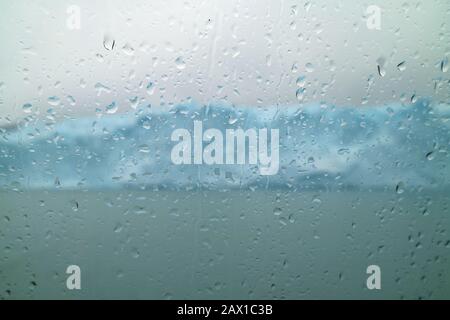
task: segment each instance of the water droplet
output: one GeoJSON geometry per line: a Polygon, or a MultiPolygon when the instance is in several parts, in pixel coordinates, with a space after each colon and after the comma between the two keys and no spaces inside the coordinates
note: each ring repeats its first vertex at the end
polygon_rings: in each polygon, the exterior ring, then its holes
{"type": "Polygon", "coordinates": [[[313,72],[314,72],[314,67],[312,63],[307,63],[305,66],[305,70],[310,73],[313,72]]]}
{"type": "Polygon", "coordinates": [[[278,207],[276,208],[274,208],[273,212],[275,216],[280,216],[282,213],[282,209],[278,207]]]}
{"type": "Polygon", "coordinates": [[[105,35],[104,38],[103,42],[103,46],[106,50],[110,51],[114,49],[115,45],[115,40],[110,37],[109,35],[105,35]]]}
{"type": "Polygon", "coordinates": [[[175,61],[175,62],[177,69],[181,70],[185,69],[186,65],[185,62],[182,57],[178,57],[175,61]]]}
{"type": "Polygon", "coordinates": [[[235,124],[238,120],[238,118],[233,116],[229,116],[228,121],[229,124],[231,125],[235,124]]]}
{"type": "Polygon", "coordinates": [[[75,212],[77,212],[79,208],[79,203],[75,200],[74,200],[70,202],[71,204],[72,210],[75,212]]]}
{"type": "Polygon", "coordinates": [[[148,95],[153,95],[155,87],[153,83],[151,82],[150,81],[146,87],[146,90],[148,95]]]}
{"type": "Polygon", "coordinates": [[[306,84],[306,77],[304,76],[299,76],[296,81],[296,85],[299,87],[304,87],[306,84]]]}
{"type": "Polygon", "coordinates": [[[98,60],[101,64],[104,60],[104,59],[103,55],[99,54],[96,54],[97,61],[98,60]]]}
{"type": "Polygon", "coordinates": [[[401,62],[397,65],[397,69],[402,72],[405,70],[406,70],[406,63],[407,62],[403,61],[401,62]]]}
{"type": "Polygon", "coordinates": [[[341,155],[350,154],[350,150],[347,148],[342,148],[338,150],[338,154],[341,155]]]}
{"type": "Polygon", "coordinates": [[[76,101],[74,97],[69,95],[68,97],[67,95],[67,100],[68,100],[70,105],[74,106],[76,103],[76,101]]]}
{"type": "Polygon", "coordinates": [[[131,108],[136,109],[138,107],[139,101],[137,95],[136,97],[129,99],[131,106],[131,108]]]}
{"type": "Polygon", "coordinates": [[[133,47],[128,43],[123,46],[122,50],[126,55],[130,56],[134,55],[134,51],[135,51],[133,47]]]}
{"type": "Polygon", "coordinates": [[[138,147],[139,151],[139,152],[144,153],[149,153],[150,151],[150,147],[148,145],[144,144],[142,145],[141,145],[138,147]]]}
{"type": "Polygon", "coordinates": [[[138,257],[139,259],[140,253],[137,248],[133,248],[132,250],[132,254],[133,258],[137,259],[138,257]]]}
{"type": "Polygon", "coordinates": [[[25,104],[24,104],[22,108],[22,110],[26,113],[31,113],[32,111],[32,105],[29,103],[25,104]]]}
{"type": "Polygon", "coordinates": [[[151,118],[149,118],[148,116],[146,117],[142,120],[142,127],[147,130],[149,130],[151,127],[151,118]]]}
{"type": "Polygon", "coordinates": [[[405,189],[404,183],[403,182],[399,182],[396,186],[396,192],[397,194],[401,194],[404,193],[405,189]]]}
{"type": "Polygon", "coordinates": [[[110,105],[106,106],[106,113],[111,114],[113,114],[117,112],[118,108],[118,107],[115,102],[112,102],[110,105]]]}
{"type": "Polygon", "coordinates": [[[434,159],[434,152],[430,151],[432,152],[428,152],[426,155],[426,158],[431,161],[432,160],[434,159]]]}
{"type": "Polygon", "coordinates": [[[384,77],[386,75],[386,71],[384,69],[381,65],[378,65],[377,68],[379,76],[384,77]]]}
{"type": "Polygon", "coordinates": [[[296,95],[297,99],[299,102],[303,102],[305,93],[305,90],[306,92],[305,88],[299,88],[298,90],[297,88],[296,95]]]}
{"type": "Polygon", "coordinates": [[[446,58],[442,60],[440,66],[441,71],[443,72],[447,72],[448,70],[448,58],[446,58]]]}
{"type": "Polygon", "coordinates": [[[319,205],[323,202],[322,201],[319,197],[320,196],[316,195],[313,197],[312,203],[319,205]]]}
{"type": "Polygon", "coordinates": [[[311,5],[311,1],[310,3],[309,1],[305,3],[304,6],[306,12],[308,12],[310,10],[312,3],[311,5]]]}
{"type": "Polygon", "coordinates": [[[108,87],[99,82],[97,82],[94,87],[97,93],[97,96],[102,96],[100,95],[104,92],[107,93],[111,93],[111,89],[108,87]]]}
{"type": "Polygon", "coordinates": [[[58,106],[60,103],[60,99],[58,97],[54,96],[50,97],[49,97],[47,101],[49,102],[47,103],[53,106],[58,106]]]}
{"type": "Polygon", "coordinates": [[[115,233],[120,233],[122,231],[122,227],[123,228],[121,223],[117,223],[114,228],[113,231],[115,233]]]}

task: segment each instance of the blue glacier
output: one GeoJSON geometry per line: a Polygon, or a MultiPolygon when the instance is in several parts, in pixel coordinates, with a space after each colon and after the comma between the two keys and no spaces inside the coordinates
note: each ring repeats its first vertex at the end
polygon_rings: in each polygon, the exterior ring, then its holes
{"type": "Polygon", "coordinates": [[[450,137],[450,108],[445,104],[436,104],[424,99],[409,105],[397,104],[369,107],[340,107],[327,105],[250,107],[218,103],[202,105],[191,102],[177,105],[165,111],[143,108],[133,113],[106,115],[89,118],[67,119],[57,123],[31,117],[14,128],[0,128],[0,188],[21,190],[44,188],[81,189],[122,188],[191,190],[197,188],[214,189],[243,188],[265,189],[270,188],[288,188],[293,190],[323,188],[398,188],[399,184],[416,188],[431,188],[448,186],[450,179],[449,155],[450,137]],[[280,170],[276,176],[260,176],[257,166],[247,165],[173,165],[169,156],[174,143],[170,139],[172,131],[178,128],[192,129],[194,119],[203,121],[204,127],[224,130],[228,128],[278,128],[280,132],[280,170]]]}

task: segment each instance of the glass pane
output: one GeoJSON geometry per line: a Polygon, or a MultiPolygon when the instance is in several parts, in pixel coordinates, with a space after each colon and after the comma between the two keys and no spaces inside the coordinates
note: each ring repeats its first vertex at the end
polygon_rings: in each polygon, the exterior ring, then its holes
{"type": "Polygon", "coordinates": [[[0,299],[305,299],[336,298],[437,299],[450,298],[450,158],[450,82],[449,77],[450,3],[446,0],[420,1],[280,1],[276,0],[152,1],[77,1],[1,1],[0,6],[0,216],[0,299]]]}

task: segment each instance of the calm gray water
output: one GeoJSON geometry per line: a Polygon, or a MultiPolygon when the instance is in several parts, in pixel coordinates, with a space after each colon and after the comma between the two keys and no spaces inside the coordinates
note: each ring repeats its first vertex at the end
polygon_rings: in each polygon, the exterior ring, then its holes
{"type": "Polygon", "coordinates": [[[10,299],[91,298],[110,299],[306,299],[326,298],[339,299],[357,298],[368,299],[450,299],[450,284],[449,193],[423,190],[398,194],[395,190],[367,192],[347,191],[340,192],[236,191],[219,192],[197,190],[190,192],[158,192],[116,191],[94,192],[68,191],[0,192],[0,242],[2,246],[0,261],[0,297],[10,299]],[[366,267],[373,264],[380,266],[382,273],[382,289],[371,291],[366,288],[366,267]],[[66,267],[73,264],[81,267],[81,290],[69,291],[66,287],[66,267]]]}

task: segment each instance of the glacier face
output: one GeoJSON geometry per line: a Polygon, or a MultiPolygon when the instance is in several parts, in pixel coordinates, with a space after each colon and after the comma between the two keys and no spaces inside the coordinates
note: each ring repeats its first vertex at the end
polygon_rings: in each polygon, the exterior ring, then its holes
{"type": "Polygon", "coordinates": [[[323,105],[272,107],[238,107],[217,102],[206,106],[193,103],[180,104],[167,111],[156,111],[150,108],[142,108],[135,113],[108,115],[91,118],[65,120],[58,123],[47,123],[32,117],[14,129],[0,129],[0,187],[8,189],[64,188],[73,189],[126,188],[157,189],[179,189],[276,188],[302,189],[307,188],[396,188],[400,185],[429,188],[448,186],[450,179],[449,156],[450,134],[448,105],[436,105],[424,99],[410,105],[393,104],[388,106],[354,108],[323,105]],[[173,165],[170,158],[171,150],[176,143],[170,140],[172,132],[178,128],[192,129],[194,120],[202,121],[205,129],[214,128],[224,131],[228,129],[277,128],[280,133],[280,170],[276,176],[261,176],[256,165],[173,165]]]}

